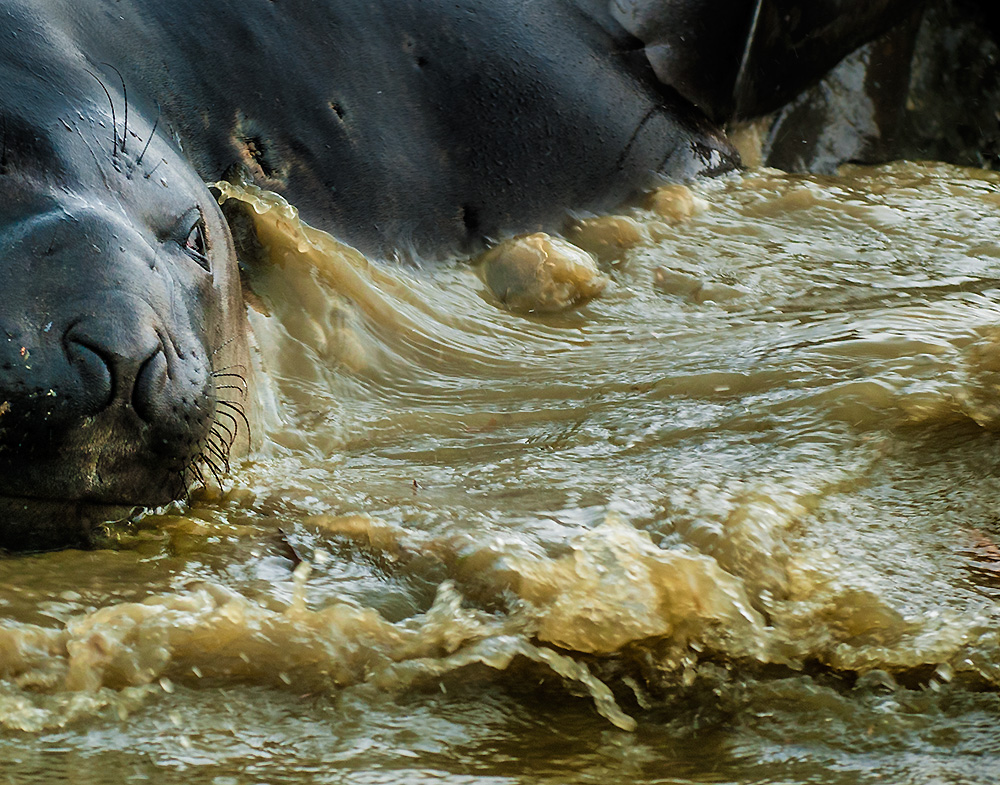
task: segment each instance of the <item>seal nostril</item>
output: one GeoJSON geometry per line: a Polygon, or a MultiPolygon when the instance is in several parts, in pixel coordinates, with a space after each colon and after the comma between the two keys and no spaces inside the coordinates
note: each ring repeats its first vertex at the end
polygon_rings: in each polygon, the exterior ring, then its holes
{"type": "Polygon", "coordinates": [[[140,318],[143,314],[139,311],[120,308],[114,311],[115,319],[88,317],[73,324],[65,335],[64,349],[75,377],[69,385],[58,385],[66,392],[76,390],[86,400],[78,408],[80,414],[93,415],[106,409],[131,406],[139,417],[149,422],[165,394],[164,388],[167,384],[167,362],[162,343],[154,329],[140,318]]]}
{"type": "Polygon", "coordinates": [[[138,415],[147,422],[154,422],[156,418],[156,413],[162,406],[168,383],[168,366],[166,356],[161,346],[158,350],[145,360],[140,367],[136,377],[132,393],[132,405],[138,415]]]}
{"type": "Polygon", "coordinates": [[[103,409],[110,405],[115,390],[115,382],[112,372],[112,365],[98,349],[79,340],[71,339],[66,344],[66,355],[81,380],[80,389],[84,391],[86,398],[95,412],[103,409]]]}

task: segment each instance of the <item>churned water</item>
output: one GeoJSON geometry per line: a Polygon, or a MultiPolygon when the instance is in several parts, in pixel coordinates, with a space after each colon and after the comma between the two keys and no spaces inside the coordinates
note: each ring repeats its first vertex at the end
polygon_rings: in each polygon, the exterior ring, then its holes
{"type": "Polygon", "coordinates": [[[231,487],[109,530],[103,550],[4,557],[0,563],[0,781],[247,783],[992,783],[1000,767],[1000,175],[937,164],[845,169],[834,179],[763,171],[659,191],[644,208],[582,221],[565,235],[597,255],[583,303],[569,310],[516,306],[468,259],[418,267],[375,263],[296,221],[294,211],[272,195],[225,187],[224,197],[250,203],[270,262],[252,276],[261,304],[251,316],[260,364],[254,390],[260,451],[233,469],[231,487]]]}

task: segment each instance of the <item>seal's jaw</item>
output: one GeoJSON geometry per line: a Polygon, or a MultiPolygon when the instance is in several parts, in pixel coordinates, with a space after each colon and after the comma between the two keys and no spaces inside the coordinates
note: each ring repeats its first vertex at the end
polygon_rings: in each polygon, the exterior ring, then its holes
{"type": "MultiPolygon", "coordinates": [[[[124,506],[156,506],[165,504],[185,492],[188,468],[199,452],[212,426],[211,409],[202,414],[200,423],[188,423],[183,416],[176,422],[146,422],[127,405],[115,404],[90,416],[72,418],[63,413],[47,418],[51,411],[30,406],[33,402],[18,401],[0,420],[0,496],[4,497],[124,506]]],[[[199,400],[211,401],[210,393],[199,400]]],[[[4,538],[0,525],[0,544],[4,538]]]]}
{"type": "Polygon", "coordinates": [[[107,522],[127,519],[136,511],[136,506],[115,505],[75,501],[55,501],[48,499],[0,496],[0,518],[3,522],[0,549],[11,551],[42,551],[73,547],[83,548],[90,545],[93,532],[100,525],[107,522]]]}

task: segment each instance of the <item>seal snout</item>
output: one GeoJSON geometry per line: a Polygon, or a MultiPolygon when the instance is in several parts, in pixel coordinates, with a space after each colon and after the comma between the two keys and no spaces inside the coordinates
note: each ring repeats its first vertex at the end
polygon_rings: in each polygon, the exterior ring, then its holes
{"type": "Polygon", "coordinates": [[[62,377],[52,381],[55,391],[66,390],[77,402],[74,413],[77,421],[64,424],[70,429],[105,428],[111,439],[106,449],[117,454],[131,453],[141,460],[149,460],[175,471],[189,462],[213,420],[214,404],[210,363],[203,348],[185,331],[183,323],[165,324],[159,310],[135,292],[105,292],[77,303],[75,310],[83,315],[71,320],[61,339],[66,360],[62,377]],[[123,435],[122,443],[111,446],[119,434],[123,435]]]}
{"type": "Polygon", "coordinates": [[[64,336],[65,352],[82,390],[93,408],[89,415],[116,406],[131,407],[140,418],[149,424],[155,421],[167,390],[169,372],[167,360],[162,343],[153,321],[154,317],[149,308],[139,305],[105,317],[89,316],[73,323],[64,336]]]}
{"type": "Polygon", "coordinates": [[[34,326],[19,333],[0,324],[0,335],[12,337],[0,343],[0,403],[5,405],[0,421],[0,508],[21,509],[16,519],[0,520],[0,547],[20,547],[21,537],[36,543],[42,518],[53,517],[51,542],[58,543],[58,531],[73,531],[80,510],[101,507],[164,504],[184,490],[186,470],[202,449],[215,417],[213,378],[208,353],[182,319],[166,325],[163,315],[174,316],[156,294],[144,296],[137,286],[128,291],[96,291],[79,299],[64,298],[62,318],[49,310],[21,320],[34,326]],[[25,500],[11,508],[11,499],[25,500]]]}

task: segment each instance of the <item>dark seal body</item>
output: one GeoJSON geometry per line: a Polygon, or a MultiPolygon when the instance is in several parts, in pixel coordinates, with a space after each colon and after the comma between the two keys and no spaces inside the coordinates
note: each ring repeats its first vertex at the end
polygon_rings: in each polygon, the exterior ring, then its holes
{"type": "Polygon", "coordinates": [[[308,221],[371,253],[450,251],[487,237],[549,225],[567,208],[601,209],[612,206],[658,176],[685,177],[731,167],[728,145],[690,108],[661,88],[638,47],[598,0],[281,0],[30,0],[1,0],[0,5],[0,309],[0,548],[37,548],[84,542],[93,523],[136,505],[160,505],[182,494],[189,483],[226,471],[231,451],[246,445],[247,331],[232,237],[207,185],[240,165],[261,185],[286,195],[308,221]]]}
{"type": "Polygon", "coordinates": [[[246,162],[258,183],[285,195],[310,222],[369,253],[387,255],[410,245],[421,254],[454,249],[481,239],[550,225],[567,208],[602,209],[619,204],[656,173],[680,178],[733,166],[726,141],[685,104],[661,88],[634,40],[610,17],[605,0],[393,0],[373,3],[365,0],[221,0],[173,3],[64,2],[61,9],[96,58],[116,65],[134,90],[147,94],[141,111],[153,114],[157,100],[193,166],[205,180],[218,179],[236,159],[246,162]]]}

